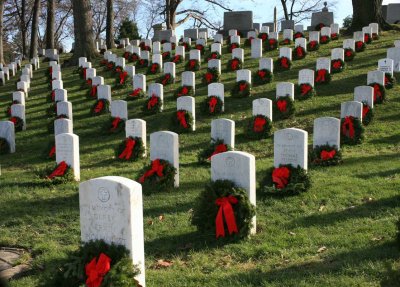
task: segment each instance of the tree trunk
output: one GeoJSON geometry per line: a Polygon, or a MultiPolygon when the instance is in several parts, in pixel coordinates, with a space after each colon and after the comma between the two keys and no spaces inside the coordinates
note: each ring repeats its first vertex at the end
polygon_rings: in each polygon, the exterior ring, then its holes
{"type": "Polygon", "coordinates": [[[285,19],[285,20],[289,20],[289,16],[287,7],[286,0],[281,0],[282,5],[284,13],[285,19]]]}
{"type": "Polygon", "coordinates": [[[72,0],[73,7],[74,25],[74,30],[75,42],[74,53],[71,59],[70,64],[75,66],[78,62],[79,57],[87,57],[87,61],[92,61],[97,55],[97,53],[94,42],[92,26],[92,14],[89,0],[72,0]]]}
{"type": "Polygon", "coordinates": [[[27,54],[26,39],[27,38],[25,19],[25,12],[26,0],[22,0],[21,5],[21,24],[20,22],[21,27],[22,53],[23,58],[24,60],[27,54]]]}
{"type": "Polygon", "coordinates": [[[352,31],[360,31],[364,26],[368,26],[371,23],[378,23],[381,29],[385,30],[389,30],[393,27],[387,23],[383,16],[381,7],[383,0],[352,0],[353,8],[353,18],[352,25],[349,30],[352,31]]]}
{"type": "Polygon", "coordinates": [[[108,49],[110,49],[114,47],[114,40],[113,23],[114,19],[113,0],[107,0],[107,10],[106,29],[106,44],[108,49]]]}
{"type": "Polygon", "coordinates": [[[32,27],[31,32],[31,36],[30,51],[29,56],[31,59],[37,56],[38,44],[38,30],[39,18],[41,2],[40,0],[35,0],[33,10],[32,27]]]}
{"type": "Polygon", "coordinates": [[[180,1],[176,0],[166,0],[165,16],[167,29],[170,30],[175,30],[176,26],[176,20],[175,22],[177,8],[180,3],[180,1]]]}
{"type": "Polygon", "coordinates": [[[4,60],[3,43],[3,35],[4,37],[3,28],[3,19],[4,9],[5,1],[7,0],[0,0],[0,63],[3,64],[4,64],[4,60]]]}
{"type": "Polygon", "coordinates": [[[55,0],[48,0],[47,3],[47,14],[46,33],[46,49],[54,49],[54,43],[55,23],[55,0]]]}

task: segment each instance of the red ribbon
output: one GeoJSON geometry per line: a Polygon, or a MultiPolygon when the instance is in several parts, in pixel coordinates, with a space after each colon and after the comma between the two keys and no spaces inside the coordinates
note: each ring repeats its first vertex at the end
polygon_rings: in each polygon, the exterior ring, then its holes
{"type": "Polygon", "coordinates": [[[285,100],[278,100],[277,102],[277,106],[280,112],[286,112],[287,108],[287,101],[285,100]]]}
{"type": "Polygon", "coordinates": [[[325,36],[321,36],[321,41],[320,39],[321,43],[326,43],[328,41],[329,37],[324,35],[325,36]]]}
{"type": "Polygon", "coordinates": [[[366,117],[366,116],[370,110],[369,106],[365,104],[364,106],[363,104],[362,116],[363,118],[366,117]]]}
{"type": "Polygon", "coordinates": [[[55,155],[56,151],[56,150],[55,146],[52,146],[48,155],[49,158],[51,158],[55,155]]]}
{"type": "Polygon", "coordinates": [[[218,102],[216,98],[217,97],[211,97],[208,103],[209,103],[209,109],[211,113],[214,113],[216,106],[218,102]]]}
{"type": "Polygon", "coordinates": [[[92,79],[88,79],[86,82],[86,83],[90,88],[92,85],[92,79]]]}
{"type": "Polygon", "coordinates": [[[232,43],[230,46],[230,52],[234,51],[232,50],[239,47],[238,46],[236,43],[232,43]]]}
{"type": "Polygon", "coordinates": [[[310,41],[309,45],[311,46],[309,47],[313,49],[317,46],[318,42],[316,41],[310,41]]]}
{"type": "Polygon", "coordinates": [[[384,80],[384,84],[385,86],[389,84],[390,82],[390,78],[386,75],[385,74],[384,80]]]}
{"type": "Polygon", "coordinates": [[[298,33],[295,33],[294,37],[295,39],[303,37],[303,34],[300,32],[296,32],[298,33]]]}
{"type": "Polygon", "coordinates": [[[115,131],[118,127],[119,123],[121,122],[121,118],[119,117],[117,117],[113,119],[111,126],[112,126],[110,130],[111,131],[115,131]]]}
{"type": "Polygon", "coordinates": [[[131,97],[135,97],[139,96],[139,95],[142,90],[141,88],[138,88],[134,90],[133,91],[131,94],[128,95],[131,97]]]}
{"type": "Polygon", "coordinates": [[[13,122],[14,125],[18,124],[17,123],[17,118],[16,117],[12,117],[9,119],[12,123],[13,122]]]}
{"type": "Polygon", "coordinates": [[[60,162],[52,173],[46,178],[51,179],[52,179],[56,177],[60,177],[64,175],[68,167],[68,166],[65,161],[61,161],[63,162],[60,162]]]}
{"type": "Polygon", "coordinates": [[[51,75],[53,70],[52,67],[49,67],[49,74],[51,75]]]}
{"type": "Polygon", "coordinates": [[[353,52],[349,49],[348,48],[345,52],[345,55],[347,58],[352,56],[353,54],[353,52]]]}
{"type": "Polygon", "coordinates": [[[97,84],[96,86],[92,86],[90,94],[91,97],[96,97],[97,93],[97,84]]]}
{"type": "Polygon", "coordinates": [[[148,102],[147,106],[148,110],[152,109],[158,102],[158,98],[157,96],[153,94],[148,102]]]}
{"type": "Polygon", "coordinates": [[[126,60],[128,60],[130,56],[130,53],[129,52],[125,52],[123,56],[126,60]]]}
{"type": "Polygon", "coordinates": [[[332,39],[336,39],[338,35],[337,33],[332,33],[331,36],[332,39]]]}
{"type": "Polygon", "coordinates": [[[54,101],[55,99],[55,91],[54,89],[51,93],[51,100],[54,101]]]}
{"type": "Polygon", "coordinates": [[[342,125],[342,134],[351,138],[354,138],[355,132],[353,120],[355,119],[351,116],[346,116],[342,125]]]}
{"type": "Polygon", "coordinates": [[[120,72],[119,75],[119,80],[120,78],[119,84],[122,85],[125,83],[126,78],[128,75],[128,74],[125,70],[124,72],[120,72]]]}
{"type": "Polygon", "coordinates": [[[177,118],[180,123],[180,125],[184,128],[188,128],[188,125],[185,117],[186,113],[186,111],[177,111],[177,118]]]}
{"type": "Polygon", "coordinates": [[[264,126],[266,123],[267,122],[265,118],[261,117],[256,117],[254,121],[253,128],[254,132],[262,132],[264,128],[264,126]]]}
{"type": "Polygon", "coordinates": [[[164,78],[161,83],[163,84],[161,85],[165,85],[168,84],[169,81],[171,77],[172,76],[168,73],[169,74],[165,74],[164,77],[164,78]]]}
{"type": "Polygon", "coordinates": [[[299,47],[296,47],[296,51],[297,57],[302,57],[304,56],[304,52],[302,51],[304,51],[302,47],[301,46],[297,46],[299,47]]]}
{"type": "Polygon", "coordinates": [[[356,44],[357,49],[361,49],[363,46],[363,42],[361,41],[357,41],[356,44]]]}
{"type": "Polygon", "coordinates": [[[283,68],[289,68],[289,62],[288,58],[284,57],[282,57],[280,63],[283,68]]]}
{"type": "Polygon", "coordinates": [[[194,69],[197,63],[197,60],[193,59],[189,61],[189,65],[190,69],[194,69]]]}
{"type": "Polygon", "coordinates": [[[168,57],[169,57],[170,53],[171,52],[166,52],[162,53],[162,58],[164,59],[168,57]]]}
{"type": "Polygon", "coordinates": [[[277,43],[276,39],[269,39],[269,44],[271,48],[275,47],[276,43],[277,43]]]}
{"type": "Polygon", "coordinates": [[[210,56],[209,60],[210,59],[217,59],[218,55],[216,52],[213,52],[210,56]]]}
{"type": "Polygon", "coordinates": [[[258,72],[258,76],[262,79],[264,79],[265,75],[266,77],[266,72],[262,70],[259,70],[258,72]]]}
{"type": "Polygon", "coordinates": [[[268,39],[268,35],[266,33],[262,33],[261,36],[262,41],[264,41],[268,39]]]}
{"type": "Polygon", "coordinates": [[[128,160],[131,158],[134,147],[135,147],[136,141],[131,138],[127,138],[125,142],[125,148],[119,156],[119,159],[123,159],[128,160]]]}
{"type": "Polygon", "coordinates": [[[202,52],[204,48],[204,46],[199,44],[197,46],[196,44],[196,49],[201,51],[202,52]]]}
{"type": "Polygon", "coordinates": [[[222,153],[227,151],[227,147],[226,145],[222,143],[222,144],[217,145],[214,150],[214,151],[208,159],[209,161],[212,157],[213,156],[217,154],[222,153]]]}
{"type": "Polygon", "coordinates": [[[162,165],[159,159],[155,159],[157,160],[153,160],[151,164],[151,169],[146,172],[139,180],[140,183],[144,183],[146,179],[147,178],[155,174],[157,174],[158,177],[163,177],[164,175],[163,173],[164,167],[163,163],[162,165]]]}
{"type": "Polygon", "coordinates": [[[247,88],[247,84],[246,83],[242,83],[240,84],[239,85],[239,91],[243,91],[247,88]]]}
{"type": "Polygon", "coordinates": [[[328,160],[334,158],[334,157],[336,154],[336,150],[332,150],[328,152],[329,151],[322,150],[324,151],[321,151],[320,157],[323,161],[328,160]]]}
{"type": "Polygon", "coordinates": [[[135,61],[139,59],[139,57],[136,53],[132,54],[131,59],[131,60],[135,61]]]}
{"type": "Polygon", "coordinates": [[[116,67],[115,72],[117,73],[121,73],[122,71],[121,67],[116,67]]]}
{"type": "Polygon", "coordinates": [[[211,72],[207,72],[205,75],[205,78],[207,83],[211,83],[213,79],[213,74],[211,72]]]}
{"type": "Polygon", "coordinates": [[[300,87],[301,92],[301,96],[305,96],[312,90],[312,86],[308,84],[301,84],[300,87]]]}
{"type": "Polygon", "coordinates": [[[215,202],[216,205],[220,207],[215,221],[216,227],[216,238],[221,237],[219,236],[225,237],[225,231],[224,222],[223,218],[225,217],[225,221],[230,235],[233,233],[238,233],[238,230],[234,213],[232,206],[232,204],[238,204],[238,199],[230,194],[230,196],[218,198],[215,202]]]}
{"type": "Polygon", "coordinates": [[[364,34],[364,42],[368,43],[369,42],[370,38],[369,34],[364,34]]]}
{"type": "Polygon", "coordinates": [[[382,92],[381,92],[379,84],[374,84],[373,89],[374,87],[374,103],[378,97],[381,98],[382,98],[382,92]]]}
{"type": "Polygon", "coordinates": [[[185,95],[187,95],[189,91],[189,89],[185,86],[183,86],[180,91],[181,92],[178,92],[177,96],[179,97],[185,95]]]}
{"type": "Polygon", "coordinates": [[[150,69],[152,73],[156,73],[158,69],[159,66],[158,63],[155,63],[151,65],[151,69],[150,69]]]}
{"type": "Polygon", "coordinates": [[[88,277],[86,281],[86,285],[89,287],[99,287],[101,284],[103,280],[105,275],[108,273],[111,268],[111,258],[106,255],[107,254],[101,253],[96,263],[96,257],[91,260],[85,267],[85,272],[88,277]]]}
{"type": "Polygon", "coordinates": [[[175,55],[172,61],[172,62],[176,63],[180,62],[181,56],[179,55],[175,55]]]}
{"type": "Polygon", "coordinates": [[[102,111],[104,107],[104,102],[100,100],[100,102],[99,100],[94,109],[95,114],[96,113],[98,113],[102,111]]]}
{"type": "Polygon", "coordinates": [[[341,61],[339,60],[334,60],[332,64],[333,68],[337,70],[340,69],[341,69],[342,65],[341,61]]]}
{"type": "Polygon", "coordinates": [[[83,79],[86,79],[86,76],[87,68],[83,68],[83,79]]]}
{"type": "Polygon", "coordinates": [[[275,184],[275,187],[279,189],[281,189],[285,188],[289,181],[290,171],[287,167],[282,167],[278,168],[275,168],[272,173],[272,180],[275,184]]]}
{"type": "Polygon", "coordinates": [[[317,73],[316,82],[321,83],[325,82],[326,80],[327,70],[325,69],[321,69],[317,71],[317,73]]]}
{"type": "Polygon", "coordinates": [[[231,62],[231,69],[233,70],[237,70],[240,63],[238,59],[233,59],[231,62]]]}

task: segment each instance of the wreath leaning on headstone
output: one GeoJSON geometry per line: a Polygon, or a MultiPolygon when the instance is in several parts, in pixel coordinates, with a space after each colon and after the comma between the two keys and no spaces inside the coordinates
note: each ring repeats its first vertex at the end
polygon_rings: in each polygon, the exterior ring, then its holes
{"type": "Polygon", "coordinates": [[[8,142],[5,138],[1,138],[0,136],[0,154],[3,155],[1,154],[6,154],[10,153],[10,147],[8,142]]]}
{"type": "Polygon", "coordinates": [[[147,98],[142,108],[143,111],[149,113],[156,113],[161,112],[162,104],[163,104],[161,98],[157,97],[154,93],[152,96],[147,98]]]}
{"type": "Polygon", "coordinates": [[[123,245],[108,244],[101,240],[95,240],[82,244],[78,250],[70,253],[68,257],[68,262],[62,266],[58,267],[54,277],[51,280],[51,286],[65,287],[76,286],[96,286],[100,287],[115,286],[121,286],[140,287],[139,283],[133,278],[141,273],[137,266],[133,265],[132,260],[129,255],[129,251],[123,245]]]}
{"type": "Polygon", "coordinates": [[[150,164],[143,169],[142,174],[138,181],[142,184],[144,191],[165,191],[174,188],[174,180],[176,172],[176,168],[172,164],[165,160],[161,159],[154,159],[150,164]]]}
{"type": "Polygon", "coordinates": [[[332,146],[327,144],[319,146],[315,146],[310,154],[310,162],[315,165],[324,166],[331,166],[336,165],[342,162],[342,155],[341,150],[337,150],[339,149],[335,146],[332,146]]]}
{"type": "Polygon", "coordinates": [[[206,98],[202,105],[202,110],[203,114],[212,115],[222,113],[223,106],[224,104],[222,100],[217,96],[211,95],[206,98]]]}
{"type": "Polygon", "coordinates": [[[385,80],[384,78],[385,88],[388,89],[392,89],[393,87],[396,83],[396,78],[394,77],[389,73],[385,73],[385,80]]]}
{"type": "Polygon", "coordinates": [[[352,116],[345,116],[347,117],[341,119],[341,142],[344,144],[354,145],[359,144],[361,143],[364,137],[364,129],[360,120],[360,119],[356,118],[352,116]]]}
{"type": "Polygon", "coordinates": [[[308,83],[302,83],[298,85],[297,86],[296,100],[305,100],[315,96],[316,94],[315,88],[310,84],[308,83]]]}
{"type": "Polygon", "coordinates": [[[187,85],[179,87],[175,93],[175,95],[177,98],[183,96],[192,96],[194,95],[194,91],[192,86],[185,86],[187,85]]]}
{"type": "Polygon", "coordinates": [[[134,100],[145,97],[145,93],[142,88],[138,88],[134,89],[129,95],[128,93],[126,100],[134,100]]]}
{"type": "Polygon", "coordinates": [[[203,83],[207,85],[211,83],[218,82],[219,82],[220,76],[220,74],[217,68],[208,68],[206,73],[204,74],[203,79],[203,83]]]}
{"type": "Polygon", "coordinates": [[[374,116],[374,112],[372,108],[369,106],[367,102],[361,102],[363,103],[362,118],[362,122],[365,126],[369,125],[371,121],[372,121],[374,116]]]}
{"type": "Polygon", "coordinates": [[[261,139],[266,138],[271,136],[272,125],[272,121],[267,117],[263,115],[259,114],[258,115],[252,116],[248,121],[246,128],[246,136],[252,139],[261,139]]]}
{"type": "Polygon", "coordinates": [[[264,84],[269,83],[271,82],[273,78],[273,74],[267,69],[260,69],[254,74],[253,75],[253,81],[256,85],[260,85],[264,84]]]}
{"type": "Polygon", "coordinates": [[[109,111],[109,107],[110,103],[109,102],[107,99],[98,99],[92,107],[91,110],[91,114],[95,116],[103,114],[108,112],[109,111]]]}
{"type": "Polygon", "coordinates": [[[251,84],[248,82],[244,80],[242,80],[237,82],[236,82],[231,92],[232,97],[236,98],[240,98],[249,97],[251,94],[251,84]]]}
{"type": "Polygon", "coordinates": [[[287,96],[281,97],[275,99],[273,105],[273,118],[274,120],[285,119],[289,118],[294,114],[295,110],[294,102],[292,98],[288,95],[287,96]]]}
{"type": "Polygon", "coordinates": [[[42,171],[40,172],[39,176],[45,181],[50,184],[56,185],[61,184],[63,184],[74,181],[74,173],[72,168],[64,161],[63,161],[58,164],[52,167],[47,167],[42,171]]]}
{"type": "Polygon", "coordinates": [[[145,149],[143,143],[142,138],[138,137],[127,137],[127,138],[123,140],[116,150],[116,158],[120,160],[127,161],[135,161],[142,157],[144,155],[145,149]]]}
{"type": "Polygon", "coordinates": [[[374,104],[380,104],[384,102],[386,98],[386,94],[385,87],[382,85],[378,83],[374,82],[375,83],[370,83],[369,86],[371,86],[374,90],[374,104]]]}
{"type": "Polygon", "coordinates": [[[125,120],[120,118],[121,117],[109,117],[111,118],[107,121],[102,129],[105,133],[110,134],[114,134],[119,133],[125,130],[125,120]]]}
{"type": "Polygon", "coordinates": [[[190,132],[194,131],[192,130],[194,121],[192,113],[186,110],[181,109],[172,114],[172,124],[175,131],[179,133],[190,132]]]}
{"type": "Polygon", "coordinates": [[[14,126],[16,132],[22,131],[23,129],[24,124],[23,120],[20,117],[14,116],[10,118],[9,121],[13,122],[14,126]]]}
{"type": "Polygon", "coordinates": [[[212,139],[210,145],[198,154],[198,161],[201,163],[210,163],[211,157],[217,154],[225,152],[232,150],[231,146],[227,144],[225,144],[224,140],[220,139],[212,139]]]}
{"type": "Polygon", "coordinates": [[[204,237],[215,238],[224,242],[229,242],[247,238],[250,234],[251,230],[253,226],[252,219],[255,215],[255,206],[250,203],[246,190],[237,187],[232,181],[226,180],[217,180],[208,184],[198,198],[197,203],[194,209],[191,223],[196,226],[198,230],[204,237]]]}

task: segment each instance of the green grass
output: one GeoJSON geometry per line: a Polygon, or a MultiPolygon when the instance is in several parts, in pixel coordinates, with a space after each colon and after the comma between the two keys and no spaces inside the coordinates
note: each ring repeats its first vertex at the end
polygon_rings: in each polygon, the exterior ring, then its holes
{"type": "MultiPolygon", "coordinates": [[[[224,51],[221,80],[226,86],[225,117],[236,121],[236,150],[245,151],[256,156],[258,190],[257,197],[257,235],[238,243],[221,246],[205,241],[206,235],[198,234],[190,222],[191,210],[199,193],[210,178],[210,167],[197,164],[197,154],[210,140],[210,118],[200,115],[200,106],[207,93],[207,87],[200,83],[207,64],[202,63],[202,70],[196,73],[196,87],[197,129],[195,133],[179,135],[181,187],[168,193],[144,195],[144,219],[147,286],[394,286],[398,286],[400,261],[395,239],[396,223],[400,213],[400,129],[400,84],[387,92],[387,102],[376,107],[374,121],[366,128],[365,141],[359,146],[346,146],[343,150],[344,164],[334,167],[309,169],[313,185],[307,193],[289,197],[262,196],[259,184],[273,160],[273,142],[271,138],[258,141],[249,141],[243,134],[247,118],[251,117],[251,100],[262,97],[274,98],[276,82],[284,81],[297,82],[298,71],[303,68],[315,68],[316,57],[330,56],[330,49],[341,46],[341,39],[322,46],[319,51],[309,53],[305,60],[294,61],[292,70],[276,74],[272,84],[254,87],[251,99],[232,99],[229,93],[235,81],[235,72],[226,72],[226,62],[232,56],[224,51]],[[166,269],[158,269],[156,263],[158,259],[172,260],[174,265],[166,269]],[[327,250],[318,253],[324,245],[327,250]],[[165,220],[158,220],[161,214],[165,220]]],[[[78,182],[47,188],[38,180],[35,171],[54,164],[45,159],[44,153],[51,137],[47,132],[46,99],[50,92],[44,74],[48,64],[42,63],[42,68],[35,72],[26,106],[27,130],[16,135],[17,153],[1,156],[0,197],[0,246],[17,246],[30,249],[33,259],[33,271],[26,276],[12,281],[12,286],[36,286],[46,281],[65,257],[67,251],[76,249],[80,243],[78,188],[78,182]]],[[[62,75],[74,113],[74,133],[80,137],[81,181],[112,174],[138,180],[142,167],[150,161],[146,159],[134,163],[120,162],[115,159],[114,151],[125,135],[103,135],[102,128],[109,116],[92,117],[88,114],[93,102],[85,97],[87,89],[80,88],[82,82],[72,68],[63,68],[62,75]]],[[[354,87],[366,84],[367,72],[376,69],[378,59],[386,57],[386,51],[400,36],[398,32],[385,33],[349,64],[343,73],[334,74],[331,84],[317,88],[318,97],[302,102],[296,102],[295,118],[274,123],[274,130],[291,127],[301,128],[309,132],[309,141],[311,145],[313,120],[322,116],[340,117],[340,102],[352,100],[354,87]]],[[[148,116],[140,111],[145,99],[129,103],[129,117],[146,119],[148,133],[171,128],[171,114],[177,109],[173,93],[180,84],[180,76],[184,66],[183,62],[177,66],[177,83],[164,89],[164,113],[148,116]]],[[[14,79],[0,89],[0,111],[5,110],[12,98],[11,93],[15,90],[14,79]]],[[[259,61],[250,58],[250,49],[246,47],[244,67],[256,72],[259,61]]],[[[114,85],[114,79],[100,67],[98,60],[94,65],[109,84],[114,85]]],[[[113,91],[113,99],[124,99],[130,89],[113,91]]],[[[276,58],[277,51],[263,54],[276,58]]],[[[154,81],[156,77],[148,75],[148,84],[154,81]]]]}

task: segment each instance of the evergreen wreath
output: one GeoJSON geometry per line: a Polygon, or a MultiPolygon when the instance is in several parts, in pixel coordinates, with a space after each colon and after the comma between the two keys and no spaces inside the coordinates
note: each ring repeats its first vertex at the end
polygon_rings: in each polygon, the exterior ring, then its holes
{"type": "Polygon", "coordinates": [[[128,85],[129,81],[129,76],[127,71],[122,71],[118,73],[117,74],[115,82],[115,88],[120,89],[120,88],[124,88],[128,85]]]}
{"type": "Polygon", "coordinates": [[[271,136],[272,125],[272,121],[267,117],[263,115],[259,114],[258,115],[252,116],[249,120],[246,127],[246,134],[248,138],[255,139],[260,139],[267,138],[271,136]]]}
{"type": "Polygon", "coordinates": [[[226,152],[232,150],[231,146],[227,144],[224,143],[224,140],[220,139],[212,139],[210,145],[198,154],[198,161],[201,163],[210,163],[211,159],[212,156],[221,153],[226,152]]]}
{"type": "Polygon", "coordinates": [[[331,40],[338,40],[339,38],[339,34],[337,33],[332,33],[331,36],[331,40]]]}
{"type": "Polygon", "coordinates": [[[183,58],[182,55],[179,55],[175,54],[173,58],[172,57],[171,62],[176,63],[174,64],[179,64],[183,62],[183,58]]]}
{"type": "Polygon", "coordinates": [[[253,82],[257,85],[262,85],[271,82],[273,78],[273,74],[267,69],[263,69],[259,70],[256,70],[258,71],[254,74],[253,75],[253,82]]]}
{"type": "Polygon", "coordinates": [[[377,33],[373,33],[372,36],[373,40],[379,40],[380,37],[379,36],[377,33]]]}
{"type": "Polygon", "coordinates": [[[280,45],[290,45],[292,41],[291,39],[287,38],[285,39],[283,39],[280,43],[280,45]]]}
{"type": "Polygon", "coordinates": [[[364,43],[369,44],[373,43],[372,42],[372,38],[370,34],[366,33],[364,35],[364,43]]]}
{"type": "Polygon", "coordinates": [[[16,132],[22,131],[23,129],[24,124],[23,120],[20,117],[14,116],[10,118],[9,121],[13,122],[14,126],[16,132]]]}
{"type": "Polygon", "coordinates": [[[192,86],[182,86],[178,88],[175,94],[175,97],[188,96],[193,96],[194,94],[194,90],[192,86]]]}
{"type": "Polygon", "coordinates": [[[195,47],[195,49],[199,50],[201,55],[204,55],[205,49],[205,47],[204,46],[200,44],[196,44],[195,47]]]}
{"type": "Polygon", "coordinates": [[[378,83],[374,83],[376,82],[369,84],[369,86],[373,87],[374,91],[374,104],[380,104],[384,102],[386,98],[386,92],[384,86],[378,83]]]}
{"type": "Polygon", "coordinates": [[[203,83],[207,85],[211,83],[219,82],[220,78],[220,74],[217,68],[208,68],[206,73],[204,74],[203,79],[203,83]]]}
{"type": "Polygon", "coordinates": [[[63,161],[58,164],[52,167],[48,166],[45,170],[44,169],[40,175],[40,176],[44,181],[50,184],[58,185],[59,184],[63,184],[74,181],[74,173],[72,168],[64,161],[63,161]]]}
{"type": "Polygon", "coordinates": [[[191,45],[188,44],[190,43],[184,42],[181,44],[184,48],[185,46],[185,51],[190,51],[191,49],[191,45]]]}
{"type": "Polygon", "coordinates": [[[335,146],[332,146],[328,144],[327,144],[319,146],[315,146],[310,154],[310,161],[313,165],[324,166],[330,166],[337,165],[341,163],[342,163],[342,155],[341,150],[337,150],[339,149],[335,146]]]}
{"type": "Polygon", "coordinates": [[[160,64],[158,63],[152,63],[148,69],[147,72],[148,75],[152,75],[151,74],[153,75],[156,74],[160,72],[160,64]]]}
{"type": "Polygon", "coordinates": [[[116,66],[113,72],[116,74],[122,73],[124,70],[122,66],[116,66]]]}
{"type": "Polygon", "coordinates": [[[298,85],[297,84],[297,88],[296,99],[301,100],[305,100],[310,98],[316,96],[316,92],[313,86],[308,83],[303,83],[298,85]]]}
{"type": "Polygon", "coordinates": [[[142,157],[143,157],[145,150],[142,138],[138,137],[128,137],[121,142],[116,150],[116,158],[120,160],[129,161],[135,161],[142,157]]]}
{"type": "Polygon", "coordinates": [[[0,155],[2,155],[7,154],[11,152],[9,143],[8,142],[5,138],[0,137],[0,155]]]}
{"type": "Polygon", "coordinates": [[[246,190],[237,187],[232,181],[226,180],[218,180],[207,184],[197,199],[197,203],[194,209],[191,221],[192,225],[196,226],[199,232],[203,235],[215,239],[216,238],[223,243],[244,239],[248,237],[253,226],[252,219],[256,215],[255,206],[250,203],[246,190]],[[232,209],[226,208],[228,204],[232,209]],[[230,210],[231,214],[227,214],[230,210]],[[226,214],[223,217],[222,213],[226,214]]]}
{"type": "Polygon", "coordinates": [[[338,73],[343,71],[345,67],[345,62],[343,60],[339,59],[335,59],[331,60],[331,72],[334,73],[338,73]]]}
{"type": "Polygon", "coordinates": [[[263,42],[265,42],[264,47],[265,45],[265,50],[268,51],[272,51],[277,49],[279,45],[278,40],[273,38],[270,38],[263,42]]]}
{"type": "Polygon", "coordinates": [[[363,52],[365,50],[366,46],[366,44],[362,41],[356,41],[355,44],[355,51],[358,52],[363,52]]]}
{"type": "Polygon", "coordinates": [[[297,48],[296,46],[292,53],[292,56],[294,60],[300,60],[305,58],[307,54],[306,50],[301,46],[297,46],[297,48]]]}
{"type": "Polygon", "coordinates": [[[314,31],[321,31],[322,28],[326,26],[324,25],[326,24],[321,23],[317,24],[314,28],[314,31]]]}
{"type": "Polygon", "coordinates": [[[374,112],[372,108],[366,103],[368,102],[363,102],[362,118],[362,122],[365,126],[369,125],[371,121],[372,121],[374,116],[374,112]]]}
{"type": "Polygon", "coordinates": [[[125,59],[126,60],[130,62],[132,62],[131,57],[132,54],[130,52],[126,51],[125,51],[123,55],[123,56],[125,59]]]}
{"type": "Polygon", "coordinates": [[[344,144],[354,145],[359,144],[361,143],[364,137],[364,129],[360,120],[351,116],[345,116],[347,117],[341,119],[341,142],[344,144]]]}
{"type": "Polygon", "coordinates": [[[151,47],[146,45],[145,42],[141,42],[139,46],[140,47],[142,51],[147,51],[151,52],[151,47]]]}
{"type": "Polygon", "coordinates": [[[91,114],[94,116],[96,116],[107,113],[109,110],[109,106],[110,104],[108,100],[106,99],[98,99],[92,107],[91,110],[91,114]]]}
{"type": "Polygon", "coordinates": [[[130,57],[130,62],[131,62],[135,63],[140,60],[140,55],[139,55],[136,53],[132,53],[130,57]]]}
{"type": "Polygon", "coordinates": [[[299,31],[297,32],[293,35],[293,40],[294,40],[298,38],[305,38],[305,37],[304,33],[303,33],[299,31]]]}
{"type": "Polygon", "coordinates": [[[175,167],[171,165],[168,161],[161,159],[155,159],[147,166],[143,169],[142,174],[138,181],[142,184],[144,191],[164,191],[172,189],[174,186],[174,178],[177,171],[175,167]]]}
{"type": "Polygon", "coordinates": [[[167,73],[163,74],[163,75],[159,81],[159,83],[163,85],[164,86],[174,83],[174,78],[171,73],[167,73]]]}
{"type": "Polygon", "coordinates": [[[98,265],[100,261],[109,267],[105,267],[106,273],[100,278],[96,277],[100,282],[99,287],[116,286],[140,287],[139,283],[133,278],[141,273],[138,266],[133,265],[128,250],[123,245],[109,244],[106,243],[102,240],[94,240],[82,244],[79,249],[68,254],[68,262],[61,267],[58,267],[55,275],[51,280],[51,286],[65,287],[78,286],[92,286],[93,283],[85,270],[91,268],[96,261],[98,265]]]}
{"type": "Polygon", "coordinates": [[[285,119],[289,118],[294,114],[295,110],[294,102],[292,98],[288,95],[287,96],[281,97],[275,99],[273,105],[273,119],[276,120],[281,119],[285,119]]]}
{"type": "Polygon", "coordinates": [[[315,82],[317,84],[326,84],[330,83],[331,79],[331,74],[329,73],[327,69],[320,69],[316,71],[316,75],[315,82]]]}
{"type": "Polygon", "coordinates": [[[186,63],[185,68],[185,70],[188,71],[196,71],[200,70],[200,64],[198,60],[196,59],[191,59],[186,63]]]}
{"type": "Polygon", "coordinates": [[[110,118],[106,123],[102,129],[105,133],[110,134],[114,134],[119,133],[123,131],[125,131],[125,120],[120,118],[121,117],[110,117],[110,118]]]}
{"type": "Polygon", "coordinates": [[[142,88],[138,88],[134,89],[129,95],[128,93],[126,100],[134,100],[145,97],[145,93],[142,88]]]}
{"type": "Polygon", "coordinates": [[[162,102],[162,100],[154,94],[152,96],[147,98],[142,109],[144,112],[151,113],[157,113],[161,112],[162,102]]]}
{"type": "Polygon", "coordinates": [[[278,168],[273,167],[268,170],[265,177],[262,182],[263,189],[264,193],[270,194],[270,193],[282,195],[291,195],[298,194],[302,192],[306,192],[311,186],[311,182],[310,177],[306,170],[305,170],[299,166],[295,167],[290,164],[285,165],[281,164],[278,168]]]}
{"type": "Polygon", "coordinates": [[[259,33],[257,37],[263,41],[263,42],[269,39],[269,37],[268,33],[262,32],[263,33],[259,33]]]}
{"type": "Polygon", "coordinates": [[[172,114],[172,124],[174,128],[174,129],[177,133],[192,132],[194,121],[192,113],[186,110],[180,110],[177,111],[172,114]]]}
{"type": "Polygon", "coordinates": [[[310,51],[315,51],[319,50],[320,47],[319,42],[314,40],[315,41],[310,41],[307,45],[307,50],[310,51]]]}
{"type": "Polygon", "coordinates": [[[344,58],[346,62],[350,62],[354,59],[355,55],[355,53],[353,49],[349,48],[345,48],[344,50],[344,54],[345,58],[344,58]]]}
{"type": "Polygon", "coordinates": [[[392,89],[396,83],[396,78],[394,77],[389,73],[385,73],[385,80],[384,78],[385,88],[388,89],[392,89]]]}
{"type": "Polygon", "coordinates": [[[115,65],[116,64],[112,62],[108,62],[106,66],[105,67],[106,71],[114,71],[115,65]]]}
{"type": "MultiPolygon", "coordinates": [[[[106,66],[108,64],[108,60],[106,59],[102,59],[99,64],[101,65],[99,66],[106,66]]],[[[80,68],[82,68],[81,66],[80,68]]]]}
{"type": "Polygon", "coordinates": [[[289,58],[285,57],[279,57],[276,62],[275,65],[277,71],[285,71],[290,69],[292,64],[292,62],[289,58]]]}
{"type": "Polygon", "coordinates": [[[244,80],[242,80],[237,82],[236,82],[231,92],[232,97],[236,98],[240,98],[249,97],[251,94],[251,84],[248,82],[244,80]]]}
{"type": "Polygon", "coordinates": [[[222,113],[222,109],[224,104],[221,99],[217,96],[215,96],[211,95],[206,98],[202,105],[202,110],[203,114],[209,115],[213,115],[222,113]]]}
{"type": "Polygon", "coordinates": [[[229,60],[227,66],[228,71],[234,71],[242,69],[243,63],[239,58],[235,57],[235,58],[229,60]]]}
{"type": "Polygon", "coordinates": [[[246,39],[244,45],[248,47],[251,47],[251,41],[255,38],[252,37],[250,37],[246,39]]]}
{"type": "Polygon", "coordinates": [[[168,62],[171,58],[171,52],[169,51],[164,52],[162,54],[162,58],[164,62],[168,62]]]}
{"type": "Polygon", "coordinates": [[[232,53],[234,49],[239,48],[240,48],[240,44],[238,43],[232,43],[230,44],[229,44],[228,48],[228,52],[231,53],[232,53]]]}
{"type": "Polygon", "coordinates": [[[149,60],[147,59],[139,59],[137,63],[138,68],[145,68],[149,66],[149,60]]]}
{"type": "Polygon", "coordinates": [[[331,39],[330,38],[328,35],[322,35],[320,38],[320,44],[325,44],[329,43],[331,39]]]}

